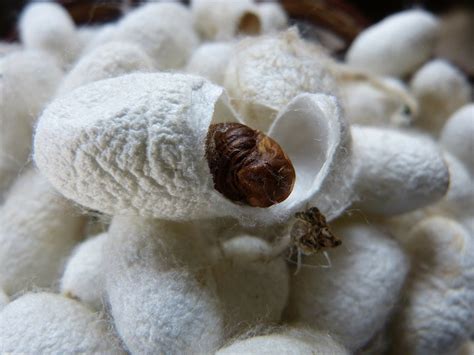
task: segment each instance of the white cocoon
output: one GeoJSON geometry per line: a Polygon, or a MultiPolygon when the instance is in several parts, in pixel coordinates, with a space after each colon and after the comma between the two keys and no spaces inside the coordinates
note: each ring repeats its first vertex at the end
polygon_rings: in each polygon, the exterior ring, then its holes
{"type": "Polygon", "coordinates": [[[425,354],[448,354],[459,348],[469,337],[474,328],[474,241],[463,227],[453,220],[441,217],[433,217],[421,221],[411,232],[407,247],[411,254],[413,267],[405,289],[400,309],[394,322],[394,332],[396,353],[425,354]]]}
{"type": "Polygon", "coordinates": [[[240,0],[236,1],[220,0],[191,0],[191,9],[194,20],[194,25],[197,31],[204,39],[220,41],[225,40],[230,40],[239,35],[259,35],[262,29],[262,25],[258,9],[252,0],[240,0]]]}
{"type": "Polygon", "coordinates": [[[405,11],[389,16],[380,22],[367,28],[359,34],[350,47],[346,56],[346,60],[349,65],[381,75],[403,76],[411,73],[421,65],[432,55],[438,35],[438,20],[431,14],[422,10],[417,9],[405,11]]]}
{"type": "Polygon", "coordinates": [[[217,84],[222,85],[224,80],[225,71],[232,54],[234,45],[230,42],[211,42],[203,44],[194,51],[186,67],[186,71],[192,74],[196,74],[204,77],[217,84]]]}
{"type": "Polygon", "coordinates": [[[199,353],[208,354],[216,350],[222,342],[223,320],[210,267],[210,255],[202,242],[203,238],[189,224],[165,222],[137,217],[114,217],[110,227],[104,262],[107,290],[112,314],[117,331],[131,353],[142,354],[154,353],[167,354],[199,353]]]}
{"type": "Polygon", "coordinates": [[[419,113],[415,121],[415,125],[432,134],[437,136],[444,124],[452,113],[470,101],[471,95],[471,89],[468,81],[464,74],[448,62],[440,59],[436,59],[429,62],[420,69],[416,73],[411,81],[411,89],[419,104],[419,113]]]}
{"type": "Polygon", "coordinates": [[[118,339],[110,331],[106,321],[78,302],[59,295],[48,293],[30,293],[19,298],[7,305],[0,313],[0,353],[29,354],[60,354],[71,353],[94,354],[126,354],[120,347],[118,339]]]}
{"type": "Polygon", "coordinates": [[[263,2],[257,4],[257,10],[261,21],[262,33],[268,33],[275,32],[283,30],[287,27],[288,23],[288,18],[286,13],[282,6],[276,1],[274,2],[263,2]]]}
{"type": "Polygon", "coordinates": [[[224,330],[227,337],[242,333],[255,326],[267,323],[274,324],[279,322],[288,300],[289,290],[289,274],[285,260],[280,257],[270,260],[272,248],[269,243],[259,238],[247,236],[239,236],[226,241],[222,246],[223,256],[213,268],[213,272],[217,285],[217,290],[224,312],[224,330]]]}
{"type": "Polygon", "coordinates": [[[243,340],[238,340],[232,344],[219,350],[215,355],[287,355],[291,354],[306,355],[313,355],[317,354],[326,355],[348,355],[349,353],[343,346],[338,343],[327,333],[318,331],[310,330],[298,327],[292,327],[276,333],[268,335],[254,337],[243,340]]]}
{"type": "Polygon", "coordinates": [[[134,72],[147,72],[153,70],[153,61],[142,50],[139,46],[130,43],[117,41],[108,43],[97,47],[81,58],[79,60],[71,70],[65,77],[59,89],[59,93],[63,94],[85,84],[103,79],[112,78],[134,72]]]}
{"type": "Polygon", "coordinates": [[[61,5],[51,2],[35,2],[28,5],[22,13],[19,22],[20,39],[26,48],[43,50],[49,53],[58,59],[62,65],[66,65],[74,60],[80,51],[80,41],[73,21],[66,10],[61,5]]]}
{"type": "Polygon", "coordinates": [[[246,124],[254,128],[267,131],[279,111],[292,99],[300,93],[327,93],[332,94],[336,91],[334,79],[326,69],[330,60],[321,49],[301,39],[296,29],[291,29],[278,35],[244,39],[236,47],[228,65],[225,76],[224,85],[228,92],[232,104],[242,116],[246,124]]]}
{"type": "Polygon", "coordinates": [[[474,104],[471,103],[462,107],[453,114],[446,123],[441,132],[440,138],[440,142],[443,147],[458,158],[467,168],[472,176],[474,177],[474,104]]]}
{"type": "Polygon", "coordinates": [[[191,12],[183,5],[173,2],[162,2],[160,3],[151,3],[141,6],[135,10],[130,12],[118,23],[114,33],[111,37],[116,40],[123,41],[128,41],[140,46],[154,61],[155,67],[161,69],[169,69],[180,68],[185,65],[199,41],[193,28],[191,12]]]}
{"type": "Polygon", "coordinates": [[[7,196],[5,202],[0,209],[0,283],[7,294],[12,295],[23,290],[33,287],[51,287],[61,273],[62,265],[74,246],[82,236],[84,221],[78,210],[74,209],[70,202],[66,200],[54,190],[47,180],[35,170],[30,169],[18,178],[7,196]]]}
{"type": "MultiPolygon", "coordinates": [[[[293,276],[291,285],[289,309],[290,319],[302,322],[318,329],[325,329],[338,336],[342,344],[352,351],[359,349],[367,343],[385,324],[398,298],[409,267],[407,259],[395,240],[378,228],[363,221],[352,223],[333,225],[334,233],[342,239],[342,246],[329,252],[331,267],[316,269],[303,266],[298,274],[293,276]]],[[[318,265],[328,265],[325,259],[320,253],[303,259],[303,264],[318,265]]]]}
{"type": "Polygon", "coordinates": [[[352,131],[354,155],[357,173],[354,189],[358,196],[353,205],[365,212],[381,215],[392,215],[411,211],[428,205],[435,202],[445,195],[449,185],[449,172],[447,166],[439,149],[435,143],[426,137],[388,129],[357,126],[353,126],[352,131]]]}
{"type": "Polygon", "coordinates": [[[60,290],[63,295],[76,299],[95,310],[100,310],[103,308],[105,292],[105,280],[102,267],[103,255],[103,246],[106,242],[107,238],[107,233],[102,233],[83,242],[76,247],[67,262],[60,284],[60,290]]]}
{"type": "Polygon", "coordinates": [[[4,292],[2,288],[0,288],[0,311],[9,303],[9,299],[5,292],[4,292]]]}

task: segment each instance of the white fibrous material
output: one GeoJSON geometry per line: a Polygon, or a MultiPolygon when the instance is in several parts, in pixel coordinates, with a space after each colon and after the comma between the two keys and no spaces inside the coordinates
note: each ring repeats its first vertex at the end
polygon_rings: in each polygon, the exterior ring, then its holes
{"type": "Polygon", "coordinates": [[[439,149],[435,143],[426,137],[388,129],[357,126],[353,126],[352,131],[354,156],[357,171],[357,175],[354,188],[358,197],[353,206],[365,212],[381,215],[390,215],[408,212],[428,205],[437,201],[443,197],[448,190],[449,182],[449,173],[448,168],[439,149]]]}
{"type": "Polygon", "coordinates": [[[117,331],[130,352],[138,354],[153,353],[167,354],[198,353],[209,354],[216,350],[222,342],[223,320],[210,267],[209,254],[202,244],[202,238],[188,225],[134,217],[115,217],[110,227],[104,262],[107,290],[111,311],[117,331]]]}
{"type": "Polygon", "coordinates": [[[0,312],[9,302],[9,298],[4,291],[0,288],[0,312]]]}
{"type": "Polygon", "coordinates": [[[258,9],[252,0],[226,1],[228,0],[192,0],[191,5],[191,9],[194,20],[194,25],[197,31],[204,39],[208,40],[221,41],[230,40],[239,35],[257,35],[261,33],[262,29],[262,24],[258,9]]]}
{"type": "Polygon", "coordinates": [[[62,77],[62,73],[54,59],[45,53],[37,51],[18,51],[0,58],[0,139],[0,198],[27,162],[30,152],[32,141],[32,127],[37,117],[49,99],[53,96],[62,77]]]}
{"type": "Polygon", "coordinates": [[[105,281],[102,264],[103,256],[103,246],[106,242],[107,238],[107,232],[99,235],[92,237],[77,246],[68,260],[60,284],[60,290],[63,295],[78,300],[91,308],[95,310],[102,310],[105,296],[105,281]]]}
{"type": "Polygon", "coordinates": [[[431,13],[417,9],[405,11],[389,16],[380,22],[362,31],[354,41],[348,51],[346,58],[347,63],[352,66],[381,75],[403,76],[411,73],[426,61],[433,53],[439,30],[438,21],[431,13]]]}
{"type": "Polygon", "coordinates": [[[65,77],[59,89],[59,93],[65,93],[85,84],[96,81],[119,76],[134,72],[148,72],[153,70],[153,61],[142,50],[139,46],[125,42],[110,42],[96,48],[81,58],[65,77]]]}
{"type": "Polygon", "coordinates": [[[117,30],[117,23],[113,23],[109,23],[101,25],[97,28],[97,31],[94,36],[88,43],[84,44],[84,49],[83,47],[82,54],[84,55],[99,46],[101,46],[109,42],[116,41],[121,41],[114,38],[117,30]]]}
{"type": "Polygon", "coordinates": [[[349,353],[344,347],[333,339],[327,332],[311,330],[298,326],[294,326],[269,335],[257,336],[242,340],[237,340],[232,344],[223,348],[216,352],[216,355],[286,355],[290,354],[307,355],[321,354],[328,355],[348,355],[349,353]]]}
{"type": "Polygon", "coordinates": [[[461,108],[452,115],[446,123],[441,132],[440,138],[440,142],[443,147],[458,158],[466,167],[474,178],[474,105],[472,103],[461,108]]]}
{"type": "Polygon", "coordinates": [[[367,343],[386,323],[397,301],[409,267],[408,261],[397,242],[380,229],[363,221],[335,224],[333,230],[342,241],[342,245],[327,253],[332,266],[327,267],[328,262],[320,253],[303,259],[303,265],[299,273],[292,277],[289,308],[290,319],[303,322],[317,329],[325,329],[338,336],[342,344],[352,351],[359,349],[367,343]],[[309,267],[304,264],[314,265],[309,267]]]}
{"type": "Polygon", "coordinates": [[[327,69],[329,58],[320,48],[301,39],[296,29],[291,29],[276,36],[270,36],[246,39],[237,44],[235,50],[226,70],[224,85],[228,92],[232,104],[241,115],[245,123],[253,128],[259,129],[265,132],[276,117],[278,112],[286,106],[290,100],[300,93],[323,93],[334,94],[336,90],[334,79],[327,69]]]}
{"type": "Polygon", "coordinates": [[[217,285],[217,290],[224,312],[224,328],[226,337],[241,333],[258,325],[265,324],[277,324],[281,319],[282,313],[288,301],[289,289],[289,275],[285,260],[280,257],[271,259],[271,244],[259,238],[247,236],[239,236],[226,241],[222,246],[223,257],[213,268],[213,272],[217,285]]]}
{"type": "Polygon", "coordinates": [[[105,38],[109,36],[115,40],[122,41],[127,41],[139,46],[153,59],[155,67],[161,70],[180,68],[185,65],[199,41],[193,28],[191,15],[189,10],[182,4],[171,2],[162,2],[146,4],[129,13],[118,23],[116,28],[111,30],[116,32],[110,35],[104,34],[105,38]]]}
{"type": "Polygon", "coordinates": [[[257,4],[257,10],[261,21],[262,33],[270,33],[285,30],[288,24],[288,17],[285,11],[281,5],[277,2],[264,2],[257,4]]]}
{"type": "Polygon", "coordinates": [[[419,113],[415,121],[415,125],[436,136],[438,135],[441,129],[452,113],[470,101],[471,95],[471,90],[469,82],[462,72],[445,60],[437,59],[426,63],[414,76],[411,82],[411,89],[419,104],[419,113]]]}
{"type": "Polygon", "coordinates": [[[51,287],[61,273],[62,264],[82,235],[83,223],[83,218],[77,210],[66,200],[55,191],[42,175],[30,168],[21,176],[16,181],[6,198],[5,202],[0,209],[0,283],[7,294],[12,295],[23,290],[33,287],[51,287]]]}
{"type": "Polygon", "coordinates": [[[432,217],[422,221],[411,231],[407,247],[411,254],[413,267],[405,289],[399,311],[393,325],[397,353],[424,354],[446,354],[455,352],[469,337],[474,328],[473,324],[474,314],[474,241],[460,224],[452,220],[442,217],[432,217]]]}
{"type": "Polygon", "coordinates": [[[76,58],[80,50],[80,41],[73,21],[66,10],[61,5],[51,2],[35,2],[28,5],[22,13],[20,18],[19,25],[20,39],[26,48],[46,51],[55,57],[65,67],[76,58]]]}
{"type": "Polygon", "coordinates": [[[234,45],[230,42],[211,42],[203,44],[194,51],[186,67],[186,71],[192,74],[196,74],[202,76],[219,85],[222,85],[224,81],[225,70],[232,55],[234,45]]]}
{"type": "Polygon", "coordinates": [[[47,293],[30,293],[19,298],[7,305],[0,314],[0,352],[16,354],[63,354],[67,353],[98,354],[126,354],[120,347],[119,342],[115,335],[110,331],[106,321],[78,302],[59,295],[47,293]]]}

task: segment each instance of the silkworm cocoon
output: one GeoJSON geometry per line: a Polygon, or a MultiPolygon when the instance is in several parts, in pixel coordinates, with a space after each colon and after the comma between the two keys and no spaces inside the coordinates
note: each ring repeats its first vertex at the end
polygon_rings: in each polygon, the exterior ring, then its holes
{"type": "Polygon", "coordinates": [[[153,70],[153,62],[139,47],[133,44],[125,42],[110,42],[96,48],[81,58],[72,69],[65,77],[59,89],[59,93],[65,93],[85,84],[103,79],[115,77],[130,73],[143,71],[145,72],[153,70]]]}
{"type": "Polygon", "coordinates": [[[338,343],[329,335],[324,332],[305,329],[301,327],[291,327],[273,334],[253,337],[243,340],[238,340],[232,344],[217,351],[216,355],[276,355],[296,354],[301,355],[312,355],[316,354],[333,355],[348,355],[349,353],[343,346],[338,343]]]}
{"type": "Polygon", "coordinates": [[[437,135],[451,114],[464,105],[470,102],[471,94],[470,84],[464,74],[448,62],[440,59],[436,59],[425,64],[414,76],[411,82],[411,90],[418,101],[420,110],[415,122],[417,126],[435,135],[437,135]]]}
{"type": "Polygon", "coordinates": [[[449,184],[449,171],[440,151],[434,142],[428,138],[388,129],[370,127],[352,126],[354,156],[357,171],[357,175],[354,188],[358,196],[358,200],[354,202],[354,206],[366,212],[381,215],[392,215],[411,211],[428,205],[437,201],[446,194],[449,184]]]}
{"type": "Polygon", "coordinates": [[[407,247],[412,258],[413,267],[405,289],[402,303],[393,324],[394,343],[396,347],[396,353],[425,354],[448,354],[459,348],[469,337],[473,329],[474,309],[474,249],[473,240],[461,225],[454,221],[443,217],[432,217],[422,221],[412,230],[407,247]]]}
{"type": "Polygon", "coordinates": [[[115,40],[128,41],[140,46],[154,61],[155,67],[162,70],[166,69],[181,68],[186,64],[194,49],[198,44],[198,38],[192,26],[192,18],[188,9],[182,4],[171,2],[163,2],[146,4],[127,14],[117,25],[115,34],[112,36],[115,40]]]}
{"type": "Polygon", "coordinates": [[[441,132],[440,138],[440,142],[443,147],[458,158],[466,167],[470,172],[473,177],[474,175],[474,104],[469,104],[456,111],[449,119],[446,123],[441,132]]]}
{"type": "Polygon", "coordinates": [[[272,248],[269,243],[259,238],[247,236],[239,236],[226,241],[222,246],[223,257],[213,268],[213,272],[217,285],[217,291],[224,310],[224,328],[227,337],[243,332],[260,324],[267,323],[279,323],[283,310],[287,304],[289,291],[289,276],[286,262],[281,258],[277,258],[270,261],[272,248]]]}
{"type": "Polygon", "coordinates": [[[27,354],[52,353],[58,354],[63,353],[79,353],[122,354],[126,353],[120,348],[118,339],[110,331],[105,320],[100,317],[78,302],[59,295],[48,293],[30,293],[19,298],[7,305],[0,314],[0,353],[23,353],[27,354]]]}
{"type": "Polygon", "coordinates": [[[19,22],[19,29],[21,42],[28,48],[42,50],[46,51],[58,59],[63,65],[67,65],[79,54],[80,46],[79,38],[73,21],[67,12],[61,5],[50,2],[36,2],[28,5],[22,13],[19,22]]]}
{"type": "Polygon", "coordinates": [[[0,311],[9,303],[9,299],[8,297],[2,289],[0,287],[0,311]]]}
{"type": "MultiPolygon", "coordinates": [[[[332,266],[317,270],[303,266],[298,274],[293,276],[291,286],[289,308],[289,318],[302,322],[318,329],[325,329],[339,338],[342,344],[352,351],[359,349],[367,343],[385,324],[398,298],[409,267],[407,259],[395,240],[380,229],[363,221],[337,223],[333,229],[343,242],[342,246],[328,253],[332,266]]],[[[318,265],[328,265],[325,259],[320,253],[303,259],[303,264],[318,265]]]]}
{"type": "Polygon", "coordinates": [[[7,294],[12,295],[23,290],[33,287],[51,287],[61,272],[63,262],[82,235],[83,219],[70,203],[56,192],[43,176],[32,169],[28,169],[17,179],[0,210],[0,283],[7,294]]]}
{"type": "Polygon", "coordinates": [[[239,34],[246,35],[257,35],[261,33],[262,25],[258,9],[252,0],[226,1],[228,0],[193,0],[191,3],[191,8],[194,19],[195,28],[204,39],[217,41],[230,40],[239,34]]]}
{"type": "Polygon", "coordinates": [[[213,42],[203,44],[194,51],[186,67],[186,71],[190,73],[202,76],[217,84],[222,85],[224,80],[225,71],[232,54],[233,48],[233,44],[229,42],[213,42]]]}
{"type": "Polygon", "coordinates": [[[111,311],[117,331],[131,353],[156,353],[167,354],[190,353],[211,353],[218,348],[222,340],[222,316],[210,267],[209,254],[204,247],[198,231],[185,223],[173,223],[137,217],[114,217],[109,232],[104,262],[107,290],[111,311]]]}
{"type": "Polygon", "coordinates": [[[262,33],[269,33],[284,30],[287,26],[288,22],[288,18],[284,10],[281,5],[277,2],[265,2],[257,4],[257,10],[261,21],[262,33]]]}
{"type": "Polygon", "coordinates": [[[234,54],[228,64],[224,81],[224,85],[231,99],[231,103],[242,116],[246,124],[254,128],[267,131],[278,112],[292,99],[297,95],[304,92],[315,93],[332,93],[336,92],[333,78],[326,69],[328,60],[325,54],[318,48],[302,40],[296,30],[291,29],[276,36],[249,38],[244,40],[236,46],[234,54]]]}
{"type": "Polygon", "coordinates": [[[103,246],[106,242],[107,236],[107,232],[93,237],[85,241],[76,247],[66,264],[64,273],[61,279],[60,289],[62,294],[80,301],[95,310],[100,310],[103,308],[105,292],[104,277],[102,268],[103,252],[103,246]]]}
{"type": "Polygon", "coordinates": [[[403,76],[414,71],[432,55],[438,35],[438,21],[431,13],[417,9],[405,11],[389,16],[380,22],[362,31],[354,41],[348,51],[346,58],[347,63],[352,66],[382,75],[403,76]]]}

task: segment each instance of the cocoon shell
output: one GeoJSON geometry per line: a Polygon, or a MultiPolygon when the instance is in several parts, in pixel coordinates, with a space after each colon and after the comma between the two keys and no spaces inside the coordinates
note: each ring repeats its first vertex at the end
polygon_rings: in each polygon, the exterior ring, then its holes
{"type": "Polygon", "coordinates": [[[233,44],[229,42],[218,42],[214,43],[204,43],[194,51],[187,65],[186,71],[190,73],[202,76],[217,84],[222,85],[224,80],[225,71],[233,51],[233,44]]]}
{"type": "Polygon", "coordinates": [[[34,354],[45,353],[54,354],[75,353],[126,354],[120,348],[118,341],[108,328],[106,322],[80,303],[62,296],[48,293],[39,293],[35,294],[27,294],[12,302],[0,312],[0,353],[17,353],[34,354]]]}
{"type": "Polygon", "coordinates": [[[73,20],[62,6],[58,4],[50,2],[35,2],[28,5],[22,13],[19,22],[20,39],[26,48],[43,50],[49,53],[55,57],[64,65],[73,61],[79,53],[80,49],[80,42],[73,20]]]}
{"type": "Polygon", "coordinates": [[[137,46],[133,44],[125,42],[111,42],[98,47],[93,50],[81,58],[66,76],[59,90],[61,93],[65,93],[85,84],[100,80],[119,76],[133,72],[146,71],[152,71],[153,67],[152,60],[137,46]]]}
{"type": "Polygon", "coordinates": [[[259,238],[247,236],[240,236],[227,241],[222,245],[223,257],[213,268],[213,273],[217,283],[217,291],[224,310],[224,326],[227,336],[238,334],[263,323],[278,323],[288,300],[289,288],[289,276],[286,262],[281,258],[270,260],[272,248],[270,244],[259,238]]]}
{"type": "Polygon", "coordinates": [[[466,167],[470,172],[473,177],[474,175],[474,104],[469,104],[456,111],[448,120],[442,130],[440,138],[440,142],[443,147],[458,158],[466,167]]]}
{"type": "Polygon", "coordinates": [[[453,220],[441,217],[434,217],[422,220],[412,231],[408,246],[412,259],[413,268],[402,298],[403,302],[394,322],[394,333],[396,348],[396,353],[425,354],[447,354],[456,350],[466,341],[473,330],[474,308],[474,249],[473,240],[461,225],[453,220]]]}
{"type": "Polygon", "coordinates": [[[419,127],[437,136],[444,124],[452,113],[470,101],[471,95],[470,85],[466,77],[456,68],[444,60],[436,59],[425,64],[414,76],[411,82],[411,89],[419,104],[420,111],[415,123],[419,127]]]}
{"type": "Polygon", "coordinates": [[[36,171],[30,169],[17,179],[0,210],[0,283],[7,294],[12,295],[23,290],[33,287],[51,287],[61,272],[62,263],[82,236],[83,218],[62,196],[58,195],[47,181],[36,171]]]}
{"type": "Polygon", "coordinates": [[[288,18],[286,13],[282,6],[276,1],[274,2],[265,2],[257,4],[257,10],[261,21],[262,33],[268,33],[275,32],[283,30],[287,27],[288,23],[288,18]]]}
{"type": "Polygon", "coordinates": [[[427,138],[393,130],[369,127],[353,126],[352,131],[355,163],[357,167],[357,175],[354,188],[358,196],[354,206],[365,212],[381,215],[392,215],[411,211],[428,205],[437,201],[445,195],[449,185],[449,171],[440,151],[433,141],[427,138]]]}
{"type": "MultiPolygon", "coordinates": [[[[290,319],[303,322],[318,329],[325,329],[338,336],[342,344],[352,351],[359,349],[367,343],[385,324],[398,298],[409,267],[408,260],[396,242],[376,226],[356,221],[355,223],[337,224],[333,226],[333,231],[341,238],[343,245],[329,253],[332,266],[317,270],[303,266],[298,274],[293,276],[290,293],[289,314],[290,319]]],[[[303,264],[318,265],[328,265],[325,259],[320,253],[303,259],[303,264]]]]}
{"type": "Polygon", "coordinates": [[[353,42],[347,53],[346,60],[349,65],[381,75],[403,76],[411,73],[426,61],[432,55],[438,35],[438,20],[428,12],[419,9],[405,11],[389,16],[380,22],[362,31],[353,42]]]}
{"type": "Polygon", "coordinates": [[[334,79],[326,69],[328,65],[329,59],[321,49],[300,39],[298,32],[294,28],[275,36],[271,36],[246,39],[236,46],[235,52],[228,64],[225,76],[224,85],[231,99],[231,103],[242,116],[246,124],[254,128],[267,131],[279,111],[285,107],[287,103],[297,95],[304,92],[315,93],[327,93],[332,94],[336,91],[334,79]]]}
{"type": "Polygon", "coordinates": [[[60,287],[61,293],[67,296],[78,300],[95,310],[100,310],[103,308],[105,291],[105,280],[102,267],[103,253],[103,246],[106,242],[107,238],[107,232],[93,237],[83,242],[75,248],[66,265],[64,273],[62,277],[60,287]]]}
{"type": "Polygon", "coordinates": [[[135,217],[114,217],[109,232],[109,238],[105,250],[105,271],[108,295],[112,314],[117,331],[131,353],[158,353],[167,354],[190,353],[211,353],[218,348],[222,340],[222,316],[215,290],[215,284],[209,265],[209,255],[201,243],[202,239],[190,225],[173,223],[135,217]]]}
{"type": "Polygon", "coordinates": [[[198,32],[204,39],[217,41],[230,40],[239,34],[248,35],[259,35],[262,29],[262,24],[258,9],[252,0],[226,1],[228,0],[193,0],[191,3],[191,8],[194,20],[195,27],[198,32]]]}

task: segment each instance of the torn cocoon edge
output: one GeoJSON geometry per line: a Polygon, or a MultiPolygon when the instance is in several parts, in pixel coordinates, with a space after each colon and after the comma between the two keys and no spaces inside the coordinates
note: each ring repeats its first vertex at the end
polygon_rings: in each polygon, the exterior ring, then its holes
{"type": "Polygon", "coordinates": [[[80,41],[73,21],[69,14],[61,5],[50,2],[36,2],[28,5],[22,13],[19,22],[19,29],[21,41],[27,48],[43,50],[49,53],[59,60],[62,65],[66,66],[74,60],[79,53],[80,49],[80,41]]]}
{"type": "Polygon", "coordinates": [[[29,293],[8,304],[0,313],[0,353],[25,353],[30,354],[37,353],[89,353],[112,354],[124,354],[115,335],[111,332],[105,320],[100,317],[78,302],[59,295],[47,293],[29,293]]]}
{"type": "Polygon", "coordinates": [[[436,202],[446,194],[449,186],[449,172],[440,150],[435,143],[426,137],[388,129],[357,126],[351,126],[353,140],[354,158],[357,171],[354,188],[357,198],[352,206],[366,212],[379,215],[391,215],[409,212],[436,202]]]}
{"type": "Polygon", "coordinates": [[[268,324],[277,324],[281,319],[282,313],[287,304],[289,292],[289,274],[285,260],[281,257],[270,259],[272,249],[269,243],[257,237],[245,236],[237,236],[223,243],[222,248],[223,254],[218,262],[212,268],[217,286],[217,290],[224,312],[224,329],[226,338],[241,334],[257,325],[268,324]]]}
{"type": "Polygon", "coordinates": [[[431,217],[420,222],[410,233],[407,248],[411,255],[413,268],[406,284],[402,303],[393,324],[394,344],[397,353],[430,354],[446,354],[456,350],[467,340],[474,329],[473,323],[474,313],[474,241],[463,227],[453,220],[442,217],[431,217]]]}
{"type": "Polygon", "coordinates": [[[232,54],[234,45],[232,42],[211,42],[209,43],[204,43],[194,51],[188,63],[187,64],[186,71],[190,73],[202,76],[219,85],[223,85],[224,79],[225,71],[232,54]]]}
{"type": "Polygon", "coordinates": [[[103,258],[103,247],[107,239],[107,233],[102,233],[83,242],[76,247],[67,262],[60,284],[60,290],[63,295],[78,300],[93,309],[99,311],[103,309],[105,296],[105,281],[102,264],[103,258]]]}
{"type": "Polygon", "coordinates": [[[432,55],[437,40],[439,28],[438,21],[432,14],[422,10],[407,10],[390,16],[361,32],[356,38],[347,52],[346,60],[349,65],[381,75],[404,76],[411,73],[426,61],[432,55]]]}
{"type": "Polygon", "coordinates": [[[471,96],[471,90],[469,82],[462,72],[445,60],[437,59],[429,62],[416,72],[410,84],[412,92],[418,101],[420,110],[414,122],[419,127],[437,137],[441,129],[451,114],[464,105],[469,103],[471,96]]]}
{"type": "Polygon", "coordinates": [[[342,241],[342,246],[328,252],[331,266],[327,267],[327,261],[320,253],[303,259],[303,265],[300,272],[292,277],[290,300],[288,311],[290,320],[303,322],[317,329],[326,329],[336,336],[351,352],[361,348],[379,331],[383,328],[397,301],[409,267],[408,260],[396,241],[377,227],[368,224],[364,221],[341,221],[333,225],[333,231],[342,241]],[[320,266],[319,271],[313,268],[320,266]]]}
{"type": "Polygon", "coordinates": [[[210,267],[209,253],[206,249],[198,230],[193,229],[191,225],[184,223],[165,222],[153,219],[146,219],[138,217],[114,217],[109,232],[104,262],[107,292],[116,329],[131,353],[211,353],[217,349],[223,340],[223,319],[210,267]]]}
{"type": "Polygon", "coordinates": [[[278,35],[253,38],[247,38],[236,45],[233,55],[227,67],[224,82],[233,106],[242,116],[245,123],[253,128],[266,132],[280,111],[296,96],[301,93],[325,93],[334,95],[336,91],[336,84],[334,79],[327,69],[330,58],[322,49],[301,39],[297,30],[293,28],[278,35]]]}
{"type": "Polygon", "coordinates": [[[8,194],[5,202],[0,209],[0,284],[9,296],[34,287],[51,287],[60,275],[63,263],[76,243],[81,239],[84,223],[84,217],[65,199],[55,191],[46,179],[38,172],[32,169],[28,169],[17,180],[8,194]]]}

